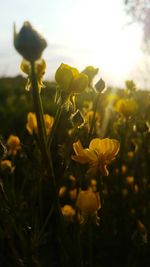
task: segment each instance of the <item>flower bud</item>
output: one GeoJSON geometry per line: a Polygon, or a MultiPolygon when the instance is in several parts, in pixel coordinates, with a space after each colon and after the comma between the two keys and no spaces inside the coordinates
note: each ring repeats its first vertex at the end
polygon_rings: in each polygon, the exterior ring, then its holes
{"type": "Polygon", "coordinates": [[[14,157],[21,148],[21,143],[19,137],[14,135],[10,135],[7,141],[8,153],[8,155],[13,155],[14,157]]]}
{"type": "Polygon", "coordinates": [[[75,216],[75,209],[70,205],[66,205],[62,207],[61,210],[65,220],[68,222],[72,221],[75,216]]]}
{"type": "Polygon", "coordinates": [[[81,110],[77,110],[71,117],[72,124],[77,127],[79,127],[83,125],[84,121],[84,119],[80,111],[81,110]]]}
{"type": "Polygon", "coordinates": [[[89,189],[90,190],[81,190],[79,193],[76,204],[80,211],[84,213],[85,214],[90,215],[97,211],[101,208],[100,197],[98,193],[96,193],[89,189]]]}
{"type": "Polygon", "coordinates": [[[88,85],[91,86],[92,81],[96,74],[98,73],[99,69],[97,68],[92,67],[94,66],[88,66],[81,72],[87,75],[88,77],[88,83],[89,81],[88,85]]]}
{"type": "Polygon", "coordinates": [[[105,83],[103,79],[100,79],[95,85],[96,90],[99,94],[100,93],[105,89],[105,83]]]}
{"type": "Polygon", "coordinates": [[[60,88],[69,94],[76,94],[80,93],[85,90],[88,84],[88,76],[82,73],[79,73],[79,71],[77,69],[70,66],[66,64],[62,63],[55,73],[55,79],[58,84],[59,84],[60,88]]]}
{"type": "Polygon", "coordinates": [[[32,61],[38,60],[41,57],[42,53],[46,47],[47,46],[47,42],[46,41],[36,30],[32,28],[31,24],[28,22],[24,22],[24,24],[19,33],[16,33],[16,30],[14,26],[14,45],[17,51],[27,60],[31,62],[32,61]]]}

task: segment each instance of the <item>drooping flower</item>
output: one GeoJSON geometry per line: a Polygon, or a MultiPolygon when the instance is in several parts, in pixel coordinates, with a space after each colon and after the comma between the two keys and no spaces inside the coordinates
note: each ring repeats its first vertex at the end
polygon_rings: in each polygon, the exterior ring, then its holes
{"type": "MultiPolygon", "coordinates": [[[[43,76],[45,73],[46,67],[46,63],[44,59],[40,59],[36,61],[35,62],[35,71],[37,78],[39,92],[41,92],[41,88],[44,88],[45,87],[43,83],[43,76]]],[[[23,72],[28,75],[27,78],[27,83],[25,88],[28,92],[31,88],[32,90],[31,75],[31,65],[29,61],[25,60],[23,60],[20,67],[23,72]]]]}
{"type": "Polygon", "coordinates": [[[42,53],[46,47],[47,46],[47,42],[46,41],[31,25],[27,20],[23,25],[19,33],[17,33],[15,27],[14,28],[14,45],[17,51],[27,60],[31,62],[31,61],[35,61],[41,58],[42,53]]]}
{"type": "Polygon", "coordinates": [[[19,150],[21,149],[21,145],[19,137],[14,135],[10,135],[7,141],[8,153],[10,155],[16,155],[19,150]]]}
{"type": "Polygon", "coordinates": [[[94,192],[91,187],[87,190],[80,190],[80,191],[77,198],[76,205],[80,213],[79,212],[79,217],[80,223],[83,223],[87,221],[89,216],[93,217],[95,219],[95,223],[98,224],[99,224],[99,218],[97,213],[98,211],[101,207],[100,196],[98,192],[94,192]]]}
{"type": "Polygon", "coordinates": [[[56,81],[62,90],[66,91],[66,93],[71,94],[82,93],[80,92],[84,91],[88,84],[88,76],[82,73],[79,73],[79,71],[77,69],[70,66],[66,64],[62,63],[58,69],[57,70],[55,76],[56,81]]]}
{"type": "MultiPolygon", "coordinates": [[[[27,121],[26,128],[31,135],[35,132],[37,134],[38,134],[38,130],[37,119],[35,113],[29,112],[27,117],[27,121]]],[[[47,114],[44,114],[44,119],[46,131],[46,134],[49,135],[53,125],[54,121],[54,117],[51,116],[47,114]]]]}
{"type": "Polygon", "coordinates": [[[116,140],[107,138],[103,139],[95,138],[90,143],[89,148],[84,149],[80,141],[79,140],[75,143],[73,144],[73,148],[76,154],[72,156],[72,159],[82,164],[89,164],[89,168],[88,173],[94,174],[98,171],[100,171],[104,176],[108,176],[109,173],[107,167],[115,158],[119,151],[120,145],[120,143],[116,140]]]}
{"type": "Polygon", "coordinates": [[[100,203],[100,199],[98,195],[99,194],[94,192],[90,189],[86,190],[81,190],[78,195],[76,204],[77,206],[80,210],[81,211],[86,214],[89,215],[93,214],[93,213],[99,209],[100,209],[101,205],[100,203]]]}

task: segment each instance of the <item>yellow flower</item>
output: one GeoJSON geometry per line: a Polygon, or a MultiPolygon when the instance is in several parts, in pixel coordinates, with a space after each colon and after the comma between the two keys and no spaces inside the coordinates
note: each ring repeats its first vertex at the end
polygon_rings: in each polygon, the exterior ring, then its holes
{"type": "Polygon", "coordinates": [[[78,75],[74,76],[74,77],[71,83],[70,88],[71,92],[74,93],[80,93],[86,89],[88,84],[88,79],[87,75],[86,75],[82,73],[78,73],[78,75]]]}
{"type": "Polygon", "coordinates": [[[62,207],[61,210],[64,217],[67,221],[72,221],[75,215],[75,209],[70,205],[66,205],[62,207]]]}
{"type": "MultiPolygon", "coordinates": [[[[38,134],[38,130],[37,119],[35,113],[29,112],[27,117],[27,121],[26,128],[31,135],[35,132],[37,134],[38,134]]],[[[47,114],[44,114],[44,119],[46,131],[46,133],[48,136],[50,132],[54,122],[54,117],[51,116],[47,114]]]]}
{"type": "Polygon", "coordinates": [[[37,135],[38,130],[37,127],[38,129],[37,125],[37,121],[35,113],[29,112],[27,116],[27,120],[26,129],[28,130],[29,134],[31,134],[32,135],[34,131],[37,135]]]}
{"type": "Polygon", "coordinates": [[[126,179],[127,184],[132,185],[134,182],[134,177],[132,176],[127,176],[126,179]]]}
{"type": "Polygon", "coordinates": [[[0,163],[0,169],[3,171],[11,171],[13,169],[12,164],[12,162],[11,161],[6,159],[7,160],[2,160],[0,163]]]}
{"type": "Polygon", "coordinates": [[[54,121],[54,117],[51,116],[47,114],[44,114],[44,119],[46,131],[46,134],[49,135],[53,125],[54,121]]]}
{"type": "Polygon", "coordinates": [[[81,190],[78,195],[76,204],[80,211],[87,215],[90,215],[99,210],[101,207],[99,193],[96,193],[94,192],[90,189],[86,190],[81,190]]]}
{"type": "Polygon", "coordinates": [[[116,104],[115,106],[115,110],[119,113],[125,117],[128,117],[134,114],[137,110],[137,104],[135,100],[131,98],[127,98],[129,99],[119,99],[116,104]]]}
{"type": "Polygon", "coordinates": [[[60,186],[59,192],[59,196],[60,198],[64,196],[67,190],[68,189],[64,186],[62,186],[61,188],[60,186]]]}
{"type": "Polygon", "coordinates": [[[74,189],[70,189],[68,193],[69,193],[69,197],[72,201],[76,199],[77,197],[77,188],[72,188],[74,189]]]}
{"type": "Polygon", "coordinates": [[[94,66],[88,66],[81,72],[87,75],[88,77],[88,82],[89,80],[88,85],[91,86],[92,81],[96,74],[98,73],[99,69],[97,68],[92,67],[94,66]]]}
{"type": "Polygon", "coordinates": [[[121,167],[121,171],[123,175],[124,174],[127,172],[127,167],[124,163],[121,167]]]}
{"type": "Polygon", "coordinates": [[[128,158],[132,159],[134,156],[134,152],[133,151],[129,151],[127,154],[128,158]]]}
{"type": "Polygon", "coordinates": [[[134,192],[137,194],[139,191],[139,187],[136,183],[134,186],[134,192]]]}
{"type": "Polygon", "coordinates": [[[109,173],[107,167],[115,158],[115,157],[118,153],[119,152],[120,144],[117,140],[107,138],[103,139],[95,138],[90,143],[89,148],[85,149],[83,148],[81,143],[79,140],[75,143],[73,144],[73,148],[75,152],[76,155],[72,155],[72,159],[82,164],[88,163],[90,166],[88,173],[96,174],[97,171],[100,171],[104,176],[108,176],[109,173]]]}
{"type": "Polygon", "coordinates": [[[111,107],[115,106],[115,105],[119,98],[117,94],[113,93],[111,93],[107,95],[106,96],[103,101],[102,105],[104,106],[102,107],[108,107],[106,106],[111,107]]]}
{"type": "Polygon", "coordinates": [[[47,46],[47,42],[46,41],[31,25],[28,21],[26,21],[21,29],[19,33],[17,33],[15,27],[14,28],[14,45],[16,49],[25,59],[29,61],[33,61],[37,60],[41,57],[42,53],[46,47],[47,46]]]}
{"type": "MultiPolygon", "coordinates": [[[[40,59],[36,61],[35,62],[35,71],[37,76],[37,80],[38,84],[39,92],[41,92],[41,88],[44,88],[45,87],[43,83],[43,76],[45,73],[46,67],[46,63],[44,59],[40,59]]],[[[27,79],[27,83],[25,88],[28,92],[31,88],[32,90],[31,77],[31,65],[29,61],[25,60],[23,60],[20,67],[23,72],[28,75],[27,79]]]]}
{"type": "Polygon", "coordinates": [[[62,63],[58,69],[57,70],[55,76],[56,81],[59,85],[61,89],[65,91],[69,94],[73,94],[82,92],[83,91],[84,91],[88,84],[88,79],[87,75],[83,74],[84,73],[79,73],[79,71],[77,69],[70,66],[62,63]]]}
{"type": "Polygon", "coordinates": [[[93,192],[97,192],[97,181],[95,179],[91,179],[90,183],[89,188],[91,188],[93,192]]]}
{"type": "Polygon", "coordinates": [[[98,225],[99,225],[99,222],[98,211],[101,207],[100,196],[98,192],[93,192],[91,188],[87,189],[89,190],[80,190],[80,191],[77,198],[76,205],[79,211],[78,217],[81,224],[86,222],[87,221],[89,216],[93,218],[95,223],[98,225]]]}
{"type": "Polygon", "coordinates": [[[14,135],[10,135],[7,141],[8,153],[10,155],[16,155],[19,149],[20,150],[21,148],[20,139],[16,136],[14,135]]]}

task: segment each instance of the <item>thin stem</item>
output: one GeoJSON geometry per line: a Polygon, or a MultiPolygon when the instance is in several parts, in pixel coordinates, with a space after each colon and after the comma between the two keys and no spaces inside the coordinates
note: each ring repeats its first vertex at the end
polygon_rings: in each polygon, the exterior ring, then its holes
{"type": "Polygon", "coordinates": [[[45,148],[46,138],[46,132],[44,120],[44,116],[43,109],[40,96],[37,80],[37,77],[35,71],[35,66],[34,62],[31,62],[31,73],[32,87],[32,91],[34,106],[37,119],[38,131],[38,132],[40,139],[41,145],[44,145],[45,148]]]}
{"type": "Polygon", "coordinates": [[[54,135],[59,122],[60,117],[62,112],[62,107],[64,106],[60,105],[59,106],[56,112],[54,123],[51,131],[47,141],[47,147],[50,148],[54,135]]]}
{"type": "Polygon", "coordinates": [[[95,118],[98,105],[100,94],[101,93],[98,93],[94,104],[94,110],[92,120],[90,129],[89,134],[89,142],[91,138],[91,137],[93,133],[94,126],[95,122],[95,118]]]}
{"type": "MultiPolygon", "coordinates": [[[[36,241],[40,241],[39,240],[44,232],[49,222],[52,213],[55,213],[55,217],[57,218],[59,224],[58,227],[61,228],[62,236],[64,228],[63,224],[63,220],[60,206],[59,202],[58,191],[54,173],[52,160],[50,150],[47,145],[46,138],[46,133],[43,114],[43,110],[40,96],[38,88],[37,78],[36,76],[34,62],[31,62],[31,74],[32,88],[33,100],[36,116],[37,117],[38,131],[39,136],[40,148],[43,160],[45,164],[45,167],[47,171],[47,173],[50,179],[50,186],[52,201],[50,210],[44,221],[36,241]]],[[[61,114],[62,108],[62,106],[60,106],[57,112],[55,120],[54,128],[52,134],[50,138],[50,145],[58,123],[61,114]]],[[[64,240],[64,237],[62,237],[62,240],[64,240]]]]}
{"type": "Polygon", "coordinates": [[[54,205],[51,206],[53,207],[51,207],[47,216],[41,229],[38,236],[36,241],[39,241],[41,239],[42,235],[43,234],[46,227],[52,214],[54,209],[54,205]]]}
{"type": "Polygon", "coordinates": [[[43,109],[40,96],[39,91],[35,69],[34,62],[31,62],[31,75],[32,87],[32,91],[34,107],[37,119],[38,131],[39,136],[40,148],[45,165],[48,172],[49,177],[53,178],[52,179],[51,184],[52,182],[52,189],[55,191],[52,193],[56,194],[56,183],[55,178],[52,161],[50,152],[48,153],[46,142],[46,131],[45,126],[43,113],[43,109]]]}

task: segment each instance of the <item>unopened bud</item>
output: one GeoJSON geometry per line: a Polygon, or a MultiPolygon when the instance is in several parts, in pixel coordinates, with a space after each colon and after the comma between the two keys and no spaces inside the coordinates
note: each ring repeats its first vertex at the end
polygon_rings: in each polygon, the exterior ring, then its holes
{"type": "Polygon", "coordinates": [[[73,126],[79,127],[84,123],[84,119],[80,111],[78,110],[71,116],[71,120],[73,124],[73,126]]]}
{"type": "Polygon", "coordinates": [[[42,53],[46,47],[47,46],[47,42],[46,41],[36,30],[32,28],[31,24],[28,22],[24,22],[24,24],[19,33],[16,33],[16,30],[14,26],[14,45],[17,51],[27,60],[31,62],[32,61],[38,60],[41,57],[42,53]]]}
{"type": "Polygon", "coordinates": [[[103,79],[100,79],[95,85],[96,90],[99,94],[100,93],[105,89],[105,83],[103,79]]]}

